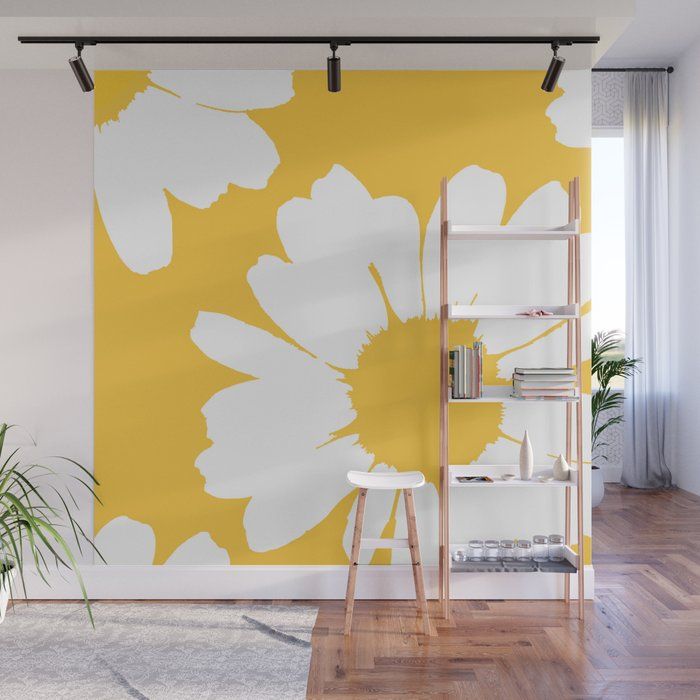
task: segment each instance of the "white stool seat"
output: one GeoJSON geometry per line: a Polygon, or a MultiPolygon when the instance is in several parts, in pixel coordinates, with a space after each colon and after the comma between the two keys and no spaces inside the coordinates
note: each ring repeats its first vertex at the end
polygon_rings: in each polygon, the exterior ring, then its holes
{"type": "Polygon", "coordinates": [[[418,471],[402,472],[380,472],[376,473],[372,472],[356,471],[352,470],[347,473],[347,479],[350,484],[362,489],[381,489],[390,490],[409,489],[421,487],[425,484],[425,479],[423,474],[418,471]]]}

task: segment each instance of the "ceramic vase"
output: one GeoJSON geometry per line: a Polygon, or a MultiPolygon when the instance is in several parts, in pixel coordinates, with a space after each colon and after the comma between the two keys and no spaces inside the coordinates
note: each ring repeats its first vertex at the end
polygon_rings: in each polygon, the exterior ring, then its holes
{"type": "Polygon", "coordinates": [[[534,467],[534,457],[532,447],[527,430],[526,430],[521,444],[519,461],[520,471],[520,478],[527,481],[532,478],[534,467]]]}
{"type": "Polygon", "coordinates": [[[605,490],[603,474],[603,470],[596,466],[591,467],[591,507],[594,508],[600,505],[604,497],[605,490]]]}
{"type": "Polygon", "coordinates": [[[566,481],[570,479],[570,467],[565,459],[562,454],[559,454],[553,465],[553,478],[558,481],[566,481]]]}
{"type": "Polygon", "coordinates": [[[0,559],[0,624],[4,620],[12,585],[17,573],[16,567],[13,567],[8,570],[4,569],[2,562],[0,559]]]}

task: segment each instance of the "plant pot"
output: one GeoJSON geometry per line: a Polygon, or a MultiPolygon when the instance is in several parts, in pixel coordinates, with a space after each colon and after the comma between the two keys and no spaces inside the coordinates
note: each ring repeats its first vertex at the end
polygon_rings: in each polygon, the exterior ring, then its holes
{"type": "Polygon", "coordinates": [[[12,564],[9,570],[0,570],[0,624],[4,620],[7,607],[10,596],[11,586],[12,586],[17,573],[16,567],[12,564]]]}
{"type": "Polygon", "coordinates": [[[591,507],[594,508],[600,505],[604,497],[605,492],[603,472],[598,466],[592,466],[591,471],[591,507]]]}

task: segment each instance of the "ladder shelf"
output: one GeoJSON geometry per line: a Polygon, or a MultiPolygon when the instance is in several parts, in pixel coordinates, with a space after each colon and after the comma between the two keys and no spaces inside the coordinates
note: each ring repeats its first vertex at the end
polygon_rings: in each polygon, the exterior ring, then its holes
{"type": "Polygon", "coordinates": [[[441,180],[440,205],[440,499],[439,597],[444,618],[450,619],[450,574],[483,572],[494,573],[557,573],[564,576],[564,601],[570,601],[570,575],[578,577],[578,618],[584,618],[584,566],[579,556],[571,547],[571,511],[574,492],[577,517],[577,539],[580,546],[583,542],[583,482],[578,471],[572,471],[571,480],[564,482],[513,479],[506,481],[501,478],[504,473],[517,474],[517,468],[511,465],[449,465],[449,404],[507,403],[555,403],[566,407],[566,458],[569,463],[583,464],[582,412],[581,392],[582,334],[581,328],[580,195],[579,179],[575,178],[569,184],[569,222],[559,227],[497,226],[489,225],[453,224],[448,220],[447,178],[441,180]],[[525,399],[512,396],[510,386],[485,386],[482,397],[475,399],[452,399],[449,388],[449,344],[448,331],[450,320],[494,320],[563,321],[566,326],[566,367],[576,366],[576,397],[548,399],[525,399]],[[452,562],[450,530],[450,492],[454,489],[485,489],[521,488],[526,493],[543,489],[563,493],[562,505],[565,511],[565,563],[543,563],[536,566],[493,562],[452,562]],[[566,304],[541,306],[513,305],[472,305],[448,302],[449,243],[455,241],[565,241],[567,245],[566,282],[566,304]],[[462,474],[487,475],[495,480],[491,483],[459,483],[455,477],[462,474]],[[544,312],[548,315],[539,315],[531,312],[544,312]]]}

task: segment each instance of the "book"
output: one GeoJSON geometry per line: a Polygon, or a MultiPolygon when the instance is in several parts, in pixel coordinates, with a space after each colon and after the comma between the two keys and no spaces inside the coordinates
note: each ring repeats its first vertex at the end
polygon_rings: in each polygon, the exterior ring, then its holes
{"type": "Polygon", "coordinates": [[[570,389],[575,387],[575,380],[568,381],[556,380],[525,380],[514,378],[513,383],[514,388],[526,390],[537,390],[570,389]]]}
{"type": "Polygon", "coordinates": [[[473,344],[473,348],[475,359],[475,369],[473,398],[481,398],[483,394],[483,346],[481,341],[475,341],[473,344]]]}
{"type": "Polygon", "coordinates": [[[515,367],[514,374],[529,375],[547,375],[551,374],[556,375],[560,375],[575,376],[575,369],[566,367],[562,368],[519,368],[515,367]]]}
{"type": "Polygon", "coordinates": [[[516,396],[528,397],[539,396],[552,396],[573,397],[576,395],[574,389],[566,389],[562,390],[514,390],[513,395],[516,396]]]}
{"type": "Polygon", "coordinates": [[[482,397],[483,387],[483,350],[481,341],[475,341],[471,348],[461,344],[449,351],[449,359],[448,363],[449,373],[448,379],[451,397],[455,399],[470,399],[482,397]]]}
{"type": "Polygon", "coordinates": [[[557,383],[569,383],[573,384],[577,381],[575,375],[559,374],[525,375],[517,372],[513,374],[513,381],[521,381],[530,383],[535,382],[542,383],[546,382],[557,383]]]}

